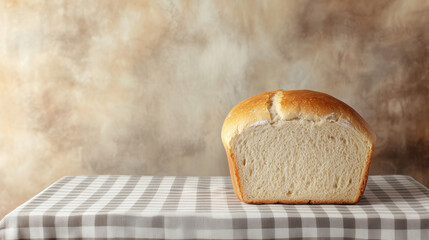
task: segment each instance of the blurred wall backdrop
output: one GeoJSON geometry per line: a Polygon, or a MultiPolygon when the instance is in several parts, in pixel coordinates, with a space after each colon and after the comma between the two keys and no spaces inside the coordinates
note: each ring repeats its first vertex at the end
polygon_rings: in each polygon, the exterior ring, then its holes
{"type": "Polygon", "coordinates": [[[220,137],[222,123],[229,110],[241,100],[264,91],[276,89],[310,89],[329,93],[354,107],[374,128],[378,138],[370,174],[408,174],[429,187],[429,1],[145,1],[15,1],[2,0],[0,7],[0,218],[63,175],[122,174],[153,175],[228,175],[228,165],[220,137]]]}

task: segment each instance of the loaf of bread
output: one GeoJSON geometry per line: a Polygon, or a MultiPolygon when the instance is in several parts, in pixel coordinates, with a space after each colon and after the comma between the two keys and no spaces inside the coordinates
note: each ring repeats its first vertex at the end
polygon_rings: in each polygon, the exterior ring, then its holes
{"type": "Polygon", "coordinates": [[[370,163],[376,138],[374,132],[365,120],[353,109],[341,101],[327,94],[306,90],[295,90],[289,91],[277,90],[270,92],[266,92],[244,100],[234,107],[225,119],[222,130],[222,141],[226,150],[232,182],[236,196],[245,203],[334,204],[356,203],[360,200],[366,185],[370,163]]]}

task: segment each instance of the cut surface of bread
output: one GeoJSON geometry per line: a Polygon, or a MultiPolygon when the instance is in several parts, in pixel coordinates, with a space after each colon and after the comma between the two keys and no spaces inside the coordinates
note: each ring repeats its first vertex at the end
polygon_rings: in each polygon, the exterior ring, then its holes
{"type": "Polygon", "coordinates": [[[278,90],[261,94],[245,100],[232,109],[225,121],[222,131],[222,140],[227,153],[232,182],[237,197],[244,202],[249,203],[357,203],[362,195],[365,187],[371,158],[375,141],[375,136],[371,128],[353,109],[342,102],[326,94],[307,90],[300,90],[288,91],[278,90]]]}

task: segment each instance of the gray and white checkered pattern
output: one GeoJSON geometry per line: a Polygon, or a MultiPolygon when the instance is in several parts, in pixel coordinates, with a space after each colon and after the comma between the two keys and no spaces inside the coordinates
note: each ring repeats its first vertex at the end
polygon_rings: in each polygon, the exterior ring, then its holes
{"type": "Polygon", "coordinates": [[[45,239],[49,238],[68,239],[111,239],[115,238],[148,239],[280,239],[288,238],[297,239],[325,238],[336,239],[429,239],[429,190],[409,176],[390,175],[386,176],[370,176],[364,196],[357,205],[288,205],[278,204],[256,205],[245,204],[239,201],[234,194],[229,177],[163,177],[141,176],[75,176],[64,177],[7,215],[0,223],[0,239],[45,239]]]}

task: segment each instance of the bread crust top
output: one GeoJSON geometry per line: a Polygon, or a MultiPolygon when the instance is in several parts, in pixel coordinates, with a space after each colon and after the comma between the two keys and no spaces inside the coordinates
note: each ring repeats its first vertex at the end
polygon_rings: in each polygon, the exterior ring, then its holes
{"type": "Polygon", "coordinates": [[[278,115],[280,121],[287,121],[301,119],[312,121],[325,121],[342,125],[342,126],[352,128],[366,136],[372,145],[375,145],[376,137],[374,131],[366,121],[352,108],[343,102],[327,94],[309,90],[291,90],[287,91],[279,89],[274,91],[265,92],[249,98],[236,105],[229,113],[224,122],[222,129],[222,141],[226,149],[230,148],[232,139],[246,128],[255,124],[267,124],[274,121],[270,108],[273,104],[273,100],[277,102],[276,114],[278,115]]]}

